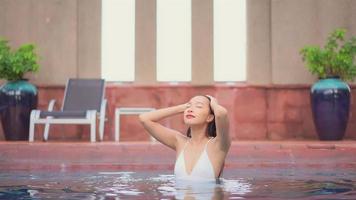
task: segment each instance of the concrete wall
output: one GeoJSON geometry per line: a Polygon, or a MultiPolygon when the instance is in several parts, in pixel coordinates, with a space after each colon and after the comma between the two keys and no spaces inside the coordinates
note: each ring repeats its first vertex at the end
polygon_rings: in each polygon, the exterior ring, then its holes
{"type": "Polygon", "coordinates": [[[297,52],[306,44],[322,44],[329,33],[337,27],[341,27],[349,29],[349,34],[356,35],[355,29],[356,23],[352,17],[356,11],[355,9],[356,1],[350,0],[303,0],[299,1],[289,0],[272,0],[272,18],[271,27],[272,37],[272,61],[273,71],[272,76],[273,83],[281,84],[302,83],[311,82],[313,79],[309,73],[305,68],[301,68],[303,64],[297,52]]]}
{"type": "MultiPolygon", "coordinates": [[[[225,105],[234,110],[235,100],[228,98],[235,92],[237,105],[242,105],[241,110],[240,127],[233,129],[236,139],[295,139],[299,132],[304,134],[301,138],[315,138],[315,134],[310,137],[313,132],[310,116],[307,94],[309,85],[316,80],[306,69],[298,52],[305,44],[322,44],[329,32],[338,27],[343,27],[349,29],[349,35],[356,35],[356,0],[247,0],[247,83],[251,85],[258,85],[267,86],[273,84],[283,84],[287,88],[266,90],[250,86],[236,93],[235,88],[230,88],[219,95],[226,100],[225,105]],[[288,84],[299,84],[303,85],[298,99],[295,98],[293,88],[291,97],[288,84]],[[252,113],[250,118],[243,113],[256,108],[251,99],[261,103],[263,109],[257,109],[257,116],[252,113]],[[289,111],[283,104],[293,104],[289,111]],[[261,110],[267,110],[264,114],[260,114],[261,110]]],[[[39,85],[45,92],[41,92],[40,101],[44,102],[41,108],[44,108],[49,98],[44,98],[42,94],[53,94],[60,99],[63,94],[63,88],[55,90],[49,85],[63,85],[69,77],[100,77],[101,15],[101,0],[0,0],[0,35],[10,40],[12,46],[16,47],[23,43],[32,42],[38,45],[38,51],[41,56],[41,68],[38,74],[30,75],[31,81],[39,85]]],[[[205,91],[215,93],[213,82],[213,0],[192,0],[192,85],[210,85],[211,89],[205,91]]],[[[136,33],[135,37],[136,45],[136,72],[135,76],[138,84],[156,84],[156,52],[156,0],[136,0],[136,33]]],[[[128,101],[131,106],[139,106],[131,98],[137,99],[137,92],[133,86],[124,90],[135,90],[130,93],[119,94],[119,87],[111,90],[111,105],[109,113],[111,117],[114,108],[121,104],[121,99],[131,95],[128,101]]],[[[348,132],[349,138],[355,138],[352,127],[348,132]]],[[[112,130],[113,124],[108,124],[110,135],[108,139],[112,138],[112,130]]],[[[153,93],[162,91],[148,90],[147,94],[152,95],[157,98],[153,93]]],[[[153,105],[156,107],[168,106],[162,103],[153,105]]],[[[201,87],[196,87],[200,94],[204,91],[201,87]]],[[[188,98],[192,93],[188,92],[182,96],[188,98]]]]}
{"type": "Polygon", "coordinates": [[[135,18],[136,22],[135,27],[136,31],[135,40],[135,50],[136,48],[135,57],[135,80],[140,84],[156,84],[156,21],[156,0],[136,0],[136,9],[135,18]]]}
{"type": "Polygon", "coordinates": [[[248,0],[247,3],[247,79],[249,83],[260,85],[266,84],[270,84],[272,81],[272,69],[271,46],[271,0],[248,0]]]}
{"type": "MultiPolygon", "coordinates": [[[[338,27],[343,27],[349,29],[349,34],[356,35],[356,4],[355,0],[247,0],[247,83],[255,85],[276,84],[309,84],[317,80],[306,69],[298,52],[305,44],[322,44],[329,32],[338,27]]],[[[41,68],[39,73],[30,77],[34,82],[49,85],[64,84],[68,77],[100,77],[100,62],[101,0],[0,0],[0,35],[10,40],[13,47],[25,42],[32,42],[37,44],[42,58],[40,62],[41,68]]],[[[192,0],[192,84],[197,85],[213,84],[213,0],[192,0]]],[[[136,83],[143,84],[156,84],[156,79],[156,38],[156,0],[136,0],[136,75],[136,83]]]]}
{"type": "Polygon", "coordinates": [[[298,52],[305,44],[322,44],[330,32],[336,28],[340,27],[347,28],[349,35],[356,35],[356,23],[354,19],[356,14],[356,1],[350,0],[270,0],[247,0],[248,22],[248,82],[258,84],[266,84],[270,83],[275,84],[311,84],[317,79],[309,73],[305,67],[298,52]]]}
{"type": "Polygon", "coordinates": [[[8,39],[13,47],[17,47],[23,43],[35,43],[38,48],[38,53],[41,57],[40,64],[41,68],[38,74],[30,75],[31,80],[36,83],[49,84],[64,84],[69,77],[100,77],[100,23],[101,0],[0,0],[0,36],[8,39]]]}

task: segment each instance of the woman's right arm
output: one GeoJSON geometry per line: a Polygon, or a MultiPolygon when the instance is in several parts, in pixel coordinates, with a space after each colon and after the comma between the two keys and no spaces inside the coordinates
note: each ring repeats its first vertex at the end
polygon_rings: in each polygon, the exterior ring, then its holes
{"type": "Polygon", "coordinates": [[[146,130],[156,139],[160,142],[169,147],[175,150],[176,150],[177,141],[177,137],[182,137],[183,135],[179,132],[175,130],[165,127],[157,122],[161,120],[161,119],[178,114],[182,113],[186,109],[188,105],[186,104],[183,104],[175,106],[160,109],[150,112],[139,115],[139,117],[140,121],[146,130]]]}

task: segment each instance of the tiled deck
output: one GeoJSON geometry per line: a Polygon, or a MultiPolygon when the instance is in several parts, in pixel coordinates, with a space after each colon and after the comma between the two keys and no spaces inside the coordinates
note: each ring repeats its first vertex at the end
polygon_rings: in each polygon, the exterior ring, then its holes
{"type": "MultiPolygon", "coordinates": [[[[37,142],[33,143],[23,142],[0,142],[0,170],[35,170],[39,169],[70,170],[82,169],[97,170],[101,169],[112,170],[168,169],[173,169],[175,152],[158,143],[140,142],[124,142],[120,143],[110,142],[99,142],[95,143],[83,142],[37,142]]],[[[356,169],[356,141],[348,140],[334,142],[308,141],[238,141],[233,143],[228,156],[225,167],[230,168],[265,167],[302,167],[325,168],[343,168],[356,169]]]]}

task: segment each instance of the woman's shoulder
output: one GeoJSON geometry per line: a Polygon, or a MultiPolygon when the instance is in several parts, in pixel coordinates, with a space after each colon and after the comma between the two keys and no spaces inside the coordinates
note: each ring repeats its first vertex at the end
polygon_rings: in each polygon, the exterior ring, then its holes
{"type": "Polygon", "coordinates": [[[176,137],[177,144],[176,145],[176,150],[178,151],[182,148],[183,148],[184,145],[188,142],[189,138],[186,136],[182,134],[177,134],[176,137]]]}

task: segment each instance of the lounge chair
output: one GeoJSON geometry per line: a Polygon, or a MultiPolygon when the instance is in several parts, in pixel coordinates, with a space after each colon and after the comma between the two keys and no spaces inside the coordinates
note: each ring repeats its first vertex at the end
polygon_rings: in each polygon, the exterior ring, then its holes
{"type": "Polygon", "coordinates": [[[48,140],[50,124],[90,124],[90,142],[96,142],[96,120],[99,116],[99,132],[100,140],[103,141],[104,127],[105,115],[107,100],[104,99],[105,83],[104,79],[69,79],[65,89],[65,94],[61,110],[59,111],[53,111],[55,100],[52,99],[49,104],[47,111],[35,110],[31,110],[29,134],[29,142],[34,142],[34,136],[35,124],[45,124],[44,133],[44,141],[48,140]]]}

